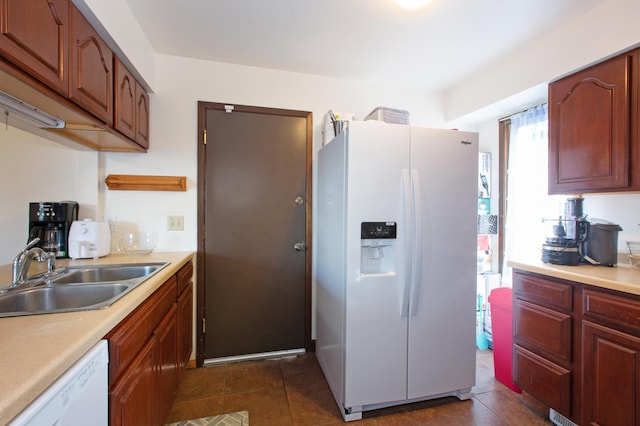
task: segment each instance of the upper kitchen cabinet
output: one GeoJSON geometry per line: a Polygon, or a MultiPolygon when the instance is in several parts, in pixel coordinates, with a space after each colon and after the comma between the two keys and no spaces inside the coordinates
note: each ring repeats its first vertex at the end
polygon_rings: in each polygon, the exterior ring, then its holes
{"type": "Polygon", "coordinates": [[[640,190],[640,181],[637,177],[640,167],[636,157],[638,146],[635,129],[639,117],[632,117],[637,97],[636,87],[639,75],[636,65],[638,61],[638,50],[633,50],[553,82],[549,86],[549,194],[569,194],[640,190]]]}
{"type": "Polygon", "coordinates": [[[133,75],[117,57],[114,62],[115,84],[114,128],[119,131],[124,135],[134,140],[140,145],[145,148],[149,148],[148,132],[149,134],[149,97],[146,91],[133,75]]]}
{"type": "Polygon", "coordinates": [[[21,67],[24,71],[41,81],[60,94],[67,96],[69,84],[68,73],[68,54],[67,50],[69,26],[68,0],[0,0],[0,51],[2,55],[21,67]]]}
{"type": "Polygon", "coordinates": [[[149,95],[139,82],[136,81],[136,112],[135,116],[136,120],[136,132],[135,141],[147,150],[149,146],[149,122],[150,118],[149,113],[149,95]]]}
{"type": "Polygon", "coordinates": [[[69,95],[71,99],[93,114],[105,123],[111,125],[113,121],[113,101],[114,97],[113,86],[114,79],[113,70],[113,54],[111,50],[93,27],[74,5],[70,5],[70,31],[71,45],[70,59],[71,67],[69,75],[70,81],[69,95]]]}
{"type": "Polygon", "coordinates": [[[114,62],[115,84],[115,93],[114,110],[115,114],[114,121],[114,128],[131,139],[135,139],[135,132],[136,121],[135,117],[136,107],[136,82],[133,76],[121,62],[116,58],[114,62]]]}
{"type": "Polygon", "coordinates": [[[149,146],[149,98],[143,86],[133,76],[131,65],[121,73],[115,76],[113,50],[118,50],[112,40],[105,41],[70,0],[0,0],[0,91],[9,96],[3,102],[21,102],[52,117],[45,121],[36,116],[20,119],[21,111],[5,106],[18,119],[8,116],[8,123],[41,137],[80,149],[90,148],[98,151],[145,152],[149,146]],[[119,94],[113,89],[118,84],[119,94]],[[118,102],[119,111],[113,107],[118,102]]]}

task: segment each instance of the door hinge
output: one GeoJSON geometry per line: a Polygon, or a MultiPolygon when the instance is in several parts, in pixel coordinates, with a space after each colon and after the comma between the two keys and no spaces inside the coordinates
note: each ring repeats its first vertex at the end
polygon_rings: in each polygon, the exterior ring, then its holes
{"type": "Polygon", "coordinates": [[[202,333],[204,334],[206,331],[206,323],[205,318],[202,318],[202,333]]]}
{"type": "Polygon", "coordinates": [[[204,129],[203,138],[203,144],[206,145],[207,143],[207,131],[208,130],[204,129]]]}

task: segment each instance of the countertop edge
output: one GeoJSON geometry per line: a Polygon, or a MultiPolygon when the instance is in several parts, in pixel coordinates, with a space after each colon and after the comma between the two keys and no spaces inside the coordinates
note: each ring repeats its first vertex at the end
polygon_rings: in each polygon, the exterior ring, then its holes
{"type": "Polygon", "coordinates": [[[6,424],[23,410],[111,330],[191,259],[195,262],[195,252],[165,252],[136,257],[124,255],[111,255],[98,259],[67,261],[68,265],[151,262],[166,261],[171,263],[111,306],[101,310],[16,317],[0,318],[0,341],[4,342],[0,350],[0,365],[11,371],[3,371],[0,375],[0,424],[6,424]],[[25,348],[33,347],[33,339],[48,344],[49,349],[30,353],[23,353],[25,348]],[[69,332],[73,335],[65,335],[65,322],[69,327],[69,332]],[[60,337],[60,341],[56,344],[56,337],[60,337]]]}
{"type": "Polygon", "coordinates": [[[584,265],[573,266],[546,264],[539,261],[508,261],[507,265],[515,269],[540,274],[606,289],[613,290],[635,295],[640,295],[640,270],[626,265],[618,265],[613,267],[584,265]]]}

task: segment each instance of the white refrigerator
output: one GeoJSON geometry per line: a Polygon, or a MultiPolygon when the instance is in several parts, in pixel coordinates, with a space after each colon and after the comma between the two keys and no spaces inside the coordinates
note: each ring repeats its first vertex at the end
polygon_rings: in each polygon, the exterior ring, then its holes
{"type": "Polygon", "coordinates": [[[360,420],[363,411],[411,402],[453,395],[468,400],[475,381],[475,350],[478,135],[470,132],[421,128],[374,121],[353,121],[345,131],[320,150],[318,160],[316,235],[316,356],[345,420],[360,420]]]}

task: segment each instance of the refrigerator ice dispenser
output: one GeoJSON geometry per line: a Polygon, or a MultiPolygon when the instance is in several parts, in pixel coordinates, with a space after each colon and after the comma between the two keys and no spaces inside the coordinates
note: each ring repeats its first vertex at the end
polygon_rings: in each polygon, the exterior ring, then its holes
{"type": "Polygon", "coordinates": [[[385,222],[361,222],[361,262],[360,269],[361,275],[374,274],[386,274],[395,272],[395,248],[397,232],[397,226],[396,222],[385,222]]]}

